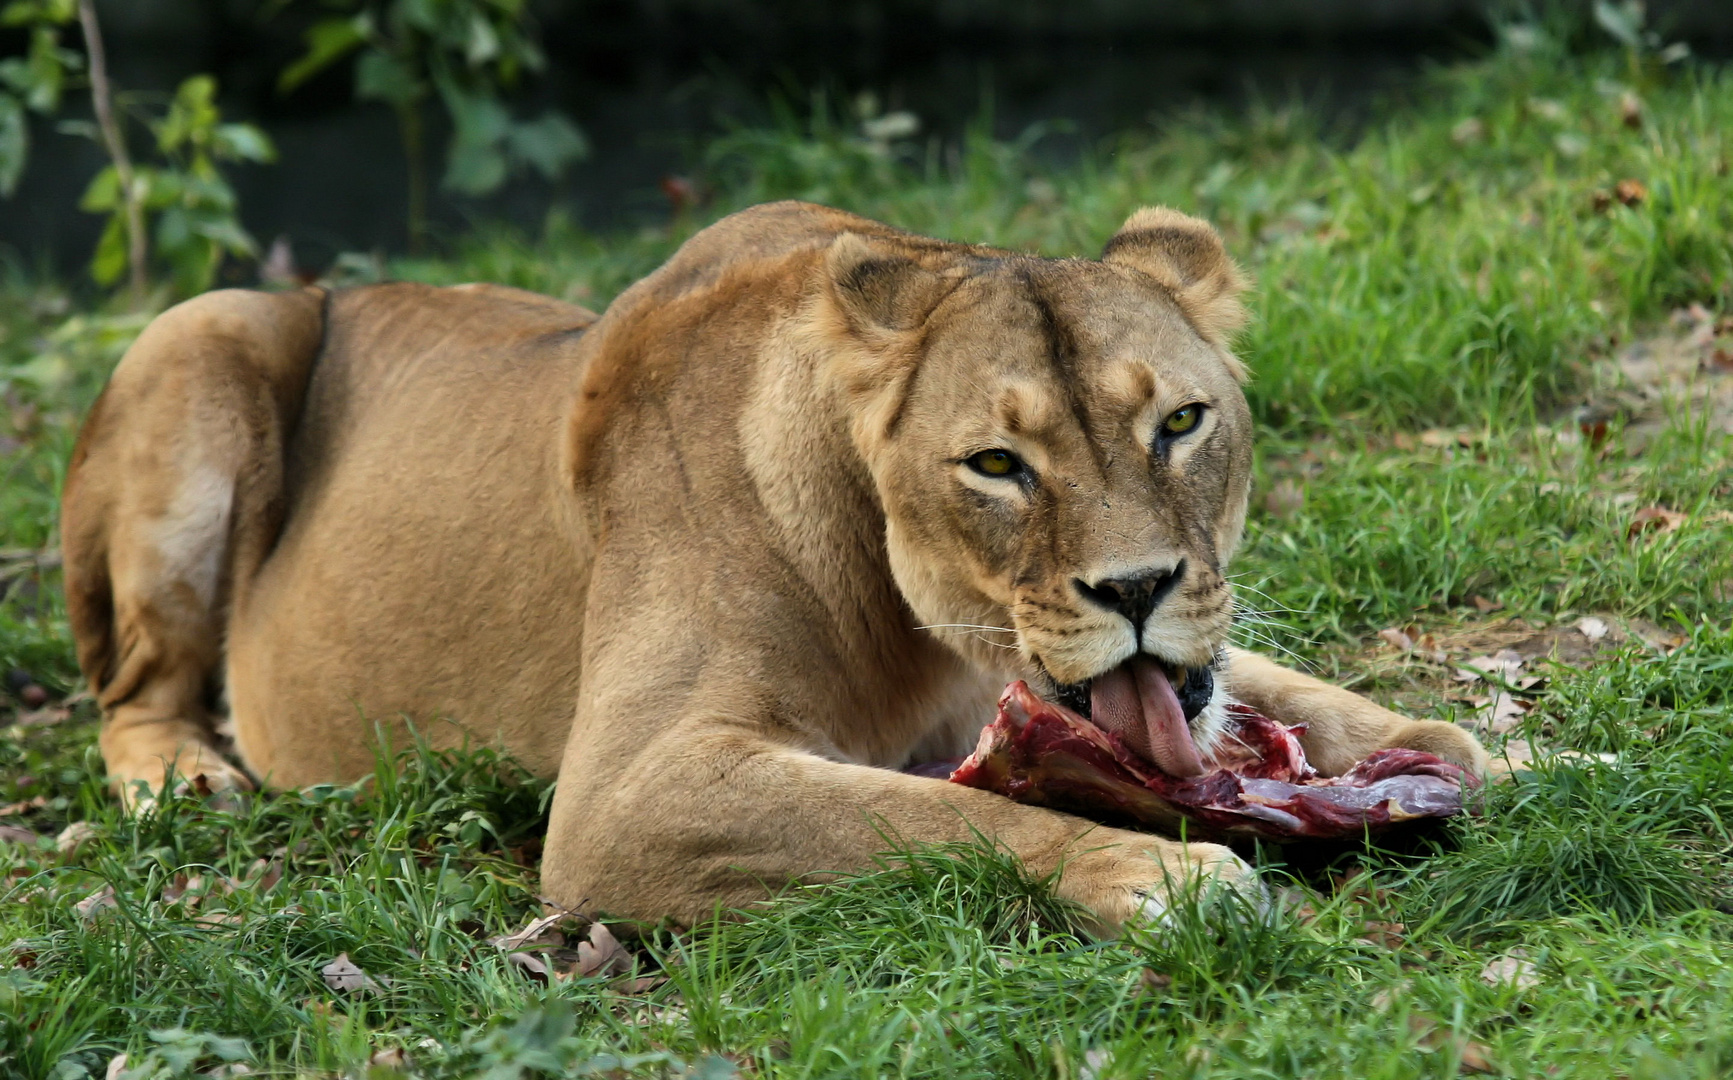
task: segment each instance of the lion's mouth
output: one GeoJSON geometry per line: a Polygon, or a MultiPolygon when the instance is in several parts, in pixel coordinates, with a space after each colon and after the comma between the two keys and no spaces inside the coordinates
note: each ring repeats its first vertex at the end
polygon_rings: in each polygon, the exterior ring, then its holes
{"type": "Polygon", "coordinates": [[[1214,674],[1208,665],[1188,668],[1169,665],[1142,653],[1085,683],[1058,687],[1059,701],[1092,720],[1095,725],[1120,737],[1128,747],[1171,777],[1186,778],[1202,775],[1207,769],[1191,732],[1190,723],[1210,701],[1214,690],[1214,674]]]}

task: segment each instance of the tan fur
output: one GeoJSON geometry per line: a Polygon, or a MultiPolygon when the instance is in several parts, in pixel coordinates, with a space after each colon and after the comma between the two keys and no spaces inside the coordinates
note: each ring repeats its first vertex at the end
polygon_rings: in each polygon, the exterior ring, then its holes
{"type": "MultiPolygon", "coordinates": [[[[622,294],[602,317],[510,288],[389,285],[336,293],[211,293],[162,315],[130,350],[86,424],[68,478],[63,515],[69,603],[82,665],[107,713],[102,750],[118,787],[161,786],[166,766],[219,784],[245,782],[220,762],[211,728],[225,687],[239,756],[254,777],[276,788],[355,778],[370,769],[378,735],[402,745],[410,717],[437,744],[498,743],[557,786],[542,869],[548,896],[625,916],[689,922],[793,880],[865,866],[891,834],[918,843],[991,835],[1092,912],[1105,932],[1159,909],[1171,884],[1199,875],[1246,882],[1248,868],[1227,849],[1116,830],[895,770],[966,749],[1006,677],[1086,680],[1140,648],[1126,618],[1089,604],[1078,583],[1185,561],[1176,586],[1143,627],[1142,647],[1170,662],[1208,663],[1226,640],[1233,602],[1223,571],[1245,521],[1252,429],[1226,339],[1237,316],[1239,279],[1208,227],[1169,212],[1141,212],[1109,246],[1108,261],[1046,260],[914,237],[831,209],[781,202],[732,216],[692,238],[665,266],[622,294]],[[1027,484],[981,478],[964,459],[993,446],[1017,451],[1035,471],[1027,484]],[[1200,400],[1210,407],[1195,433],[1156,454],[1153,433],[1173,408],[1200,400]]],[[[1272,715],[1311,719],[1308,751],[1331,768],[1394,740],[1482,767],[1485,753],[1450,725],[1413,723],[1257,658],[1232,654],[1226,681],[1272,715]]]]}

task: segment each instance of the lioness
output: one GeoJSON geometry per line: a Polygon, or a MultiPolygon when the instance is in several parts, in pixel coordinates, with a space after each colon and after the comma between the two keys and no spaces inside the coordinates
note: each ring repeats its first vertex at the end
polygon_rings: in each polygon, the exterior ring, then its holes
{"type": "Polygon", "coordinates": [[[178,774],[220,787],[250,782],[220,757],[212,727],[224,697],[246,773],[276,788],[353,779],[371,770],[377,723],[402,746],[408,717],[438,744],[497,743],[556,786],[542,871],[549,897],[637,919],[690,922],[798,878],[865,866],[891,833],[913,843],[991,835],[1091,912],[1104,933],[1157,910],[1186,878],[1247,879],[1248,866],[1226,848],[1123,831],[897,770],[965,751],[1009,676],[1072,699],[1166,770],[1185,775],[1207,752],[1228,693],[1287,723],[1308,722],[1305,751],[1328,774],[1383,746],[1413,747],[1483,771],[1486,753],[1456,726],[1410,720],[1228,645],[1232,594],[1224,572],[1245,524],[1253,431],[1228,338],[1241,320],[1241,278],[1209,225],[1167,209],[1140,210],[1094,260],[1049,259],[916,237],[833,209],[781,202],[738,213],[702,231],[600,315],[537,295],[488,285],[210,293],[163,313],[128,351],[85,424],[64,485],[63,528],[67,596],[81,663],[106,717],[100,747],[122,794],[178,774]]]}

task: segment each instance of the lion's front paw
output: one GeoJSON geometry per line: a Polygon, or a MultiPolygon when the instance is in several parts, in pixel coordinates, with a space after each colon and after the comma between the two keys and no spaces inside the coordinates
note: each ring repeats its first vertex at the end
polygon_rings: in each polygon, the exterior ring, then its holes
{"type": "Polygon", "coordinates": [[[1472,734],[1453,724],[1439,721],[1411,721],[1401,725],[1387,737],[1381,748],[1404,748],[1428,753],[1462,767],[1478,778],[1485,778],[1488,774],[1491,760],[1488,752],[1472,734]]]}
{"type": "Polygon", "coordinates": [[[1176,901],[1189,896],[1207,897],[1213,891],[1225,889],[1238,894],[1260,910],[1267,906],[1269,894],[1251,866],[1228,848],[1214,844],[1177,842],[1142,834],[1117,832],[1111,845],[1090,853],[1090,857],[1066,867],[1059,892],[1084,904],[1094,916],[1092,931],[1103,937],[1117,936],[1130,926],[1165,922],[1176,901]]]}

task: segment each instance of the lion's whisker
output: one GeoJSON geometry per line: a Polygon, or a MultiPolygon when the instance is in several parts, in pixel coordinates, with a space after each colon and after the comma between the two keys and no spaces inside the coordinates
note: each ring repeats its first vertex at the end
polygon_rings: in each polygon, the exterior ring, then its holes
{"type": "Polygon", "coordinates": [[[1013,628],[976,624],[930,624],[913,627],[918,630],[957,629],[977,631],[988,631],[1006,633],[1016,633],[1013,628]]]}

